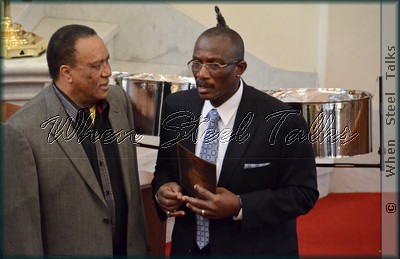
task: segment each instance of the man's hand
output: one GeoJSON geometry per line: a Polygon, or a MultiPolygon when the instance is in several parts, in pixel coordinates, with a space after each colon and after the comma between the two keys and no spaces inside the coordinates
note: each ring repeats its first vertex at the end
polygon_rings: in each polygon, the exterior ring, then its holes
{"type": "Polygon", "coordinates": [[[183,202],[182,197],[182,188],[175,182],[170,182],[161,186],[156,194],[156,198],[162,210],[164,210],[168,217],[177,217],[184,216],[185,214],[186,213],[182,210],[178,210],[181,206],[183,202]]]}
{"type": "Polygon", "coordinates": [[[186,196],[182,197],[183,201],[187,203],[186,206],[192,210],[195,214],[201,215],[210,219],[220,219],[228,217],[237,216],[241,208],[240,202],[240,198],[238,196],[224,188],[220,187],[216,189],[216,194],[211,193],[206,189],[198,185],[194,186],[196,192],[197,198],[186,196]]]}

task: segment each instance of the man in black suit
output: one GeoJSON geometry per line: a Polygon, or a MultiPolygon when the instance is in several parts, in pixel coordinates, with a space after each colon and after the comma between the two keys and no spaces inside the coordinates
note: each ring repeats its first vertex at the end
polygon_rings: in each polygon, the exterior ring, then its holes
{"type": "Polygon", "coordinates": [[[189,63],[196,80],[197,88],[169,95],[164,102],[160,140],[160,148],[152,184],[156,205],[160,218],[175,217],[175,222],[172,237],[171,255],[282,255],[298,257],[298,245],[296,229],[296,218],[307,213],[315,204],[319,195],[317,188],[315,159],[308,135],[308,128],[301,114],[286,104],[246,84],[241,78],[247,66],[244,60],[244,44],[239,34],[227,27],[214,27],[203,32],[196,41],[192,59],[189,63]],[[217,110],[220,118],[218,122],[219,138],[218,158],[216,163],[217,173],[217,190],[215,194],[196,184],[195,197],[189,195],[180,185],[176,143],[180,143],[199,157],[202,142],[202,138],[207,127],[207,114],[213,107],[217,110]],[[196,219],[200,216],[209,220],[208,237],[204,248],[200,248],[196,241],[196,219]]]}

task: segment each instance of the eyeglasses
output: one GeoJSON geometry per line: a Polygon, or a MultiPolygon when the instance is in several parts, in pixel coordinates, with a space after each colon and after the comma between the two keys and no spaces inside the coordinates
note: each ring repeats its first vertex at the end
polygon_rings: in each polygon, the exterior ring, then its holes
{"type": "Polygon", "coordinates": [[[217,62],[206,63],[202,63],[198,61],[194,60],[190,60],[187,64],[190,69],[194,72],[199,72],[203,66],[211,73],[216,73],[220,71],[222,69],[230,65],[236,64],[240,62],[240,60],[238,60],[226,63],[227,64],[221,64],[217,62]]]}

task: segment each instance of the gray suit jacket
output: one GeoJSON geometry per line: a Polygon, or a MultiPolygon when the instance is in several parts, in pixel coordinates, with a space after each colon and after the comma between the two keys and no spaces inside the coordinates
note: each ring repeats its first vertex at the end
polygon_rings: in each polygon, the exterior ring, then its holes
{"type": "MultiPolygon", "coordinates": [[[[3,196],[4,200],[3,215],[4,230],[3,243],[4,255],[79,255],[83,256],[92,255],[112,256],[112,231],[107,206],[100,187],[84,150],[66,121],[68,117],[53,88],[48,87],[30,101],[3,125],[4,135],[4,151],[3,196]]],[[[114,132],[118,132],[118,149],[121,160],[122,176],[128,204],[128,255],[147,255],[148,249],[144,214],[139,182],[136,149],[131,140],[134,139],[132,110],[129,99],[122,89],[112,85],[107,100],[110,104],[109,119],[114,132]]]]}

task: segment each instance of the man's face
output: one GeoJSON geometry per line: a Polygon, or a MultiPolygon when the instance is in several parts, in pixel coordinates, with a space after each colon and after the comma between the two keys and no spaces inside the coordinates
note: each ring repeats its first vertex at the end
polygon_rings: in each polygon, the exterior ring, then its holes
{"type": "Polygon", "coordinates": [[[104,43],[101,38],[97,36],[82,38],[77,40],[75,48],[76,50],[76,62],[75,66],[71,67],[72,84],[71,95],[72,93],[72,98],[80,107],[92,107],[97,102],[104,99],[108,96],[109,88],[108,82],[111,75],[111,69],[109,63],[109,53],[104,43]]]}
{"type": "MultiPolygon", "coordinates": [[[[205,100],[209,100],[214,107],[218,107],[230,98],[238,90],[240,78],[236,75],[241,75],[244,71],[241,66],[233,64],[225,67],[221,68],[214,72],[210,72],[204,65],[199,71],[192,71],[195,78],[198,92],[201,98],[205,100]]],[[[203,36],[198,39],[195,46],[192,59],[195,61],[202,63],[211,63],[216,62],[222,65],[232,62],[236,60],[232,51],[233,47],[231,42],[228,38],[222,37],[205,37],[203,36]]]]}

